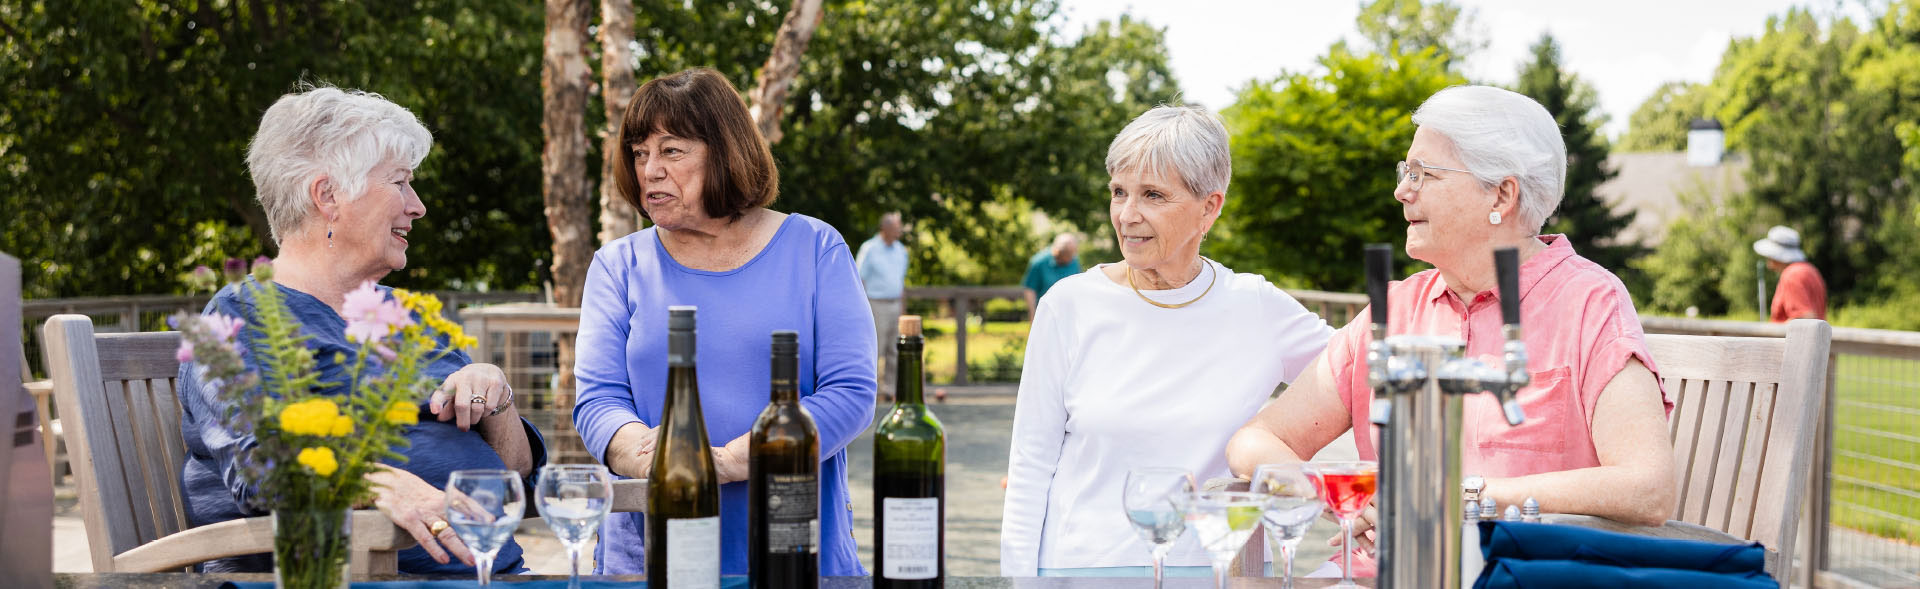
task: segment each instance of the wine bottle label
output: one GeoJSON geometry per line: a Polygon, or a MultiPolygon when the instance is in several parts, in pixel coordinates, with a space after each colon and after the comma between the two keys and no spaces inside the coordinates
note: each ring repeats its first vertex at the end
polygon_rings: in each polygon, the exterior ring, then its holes
{"type": "Polygon", "coordinates": [[[717,589],[720,585],[720,517],[701,518],[675,518],[667,520],[667,585],[673,589],[717,589]]]}
{"type": "Polygon", "coordinates": [[[938,498],[889,498],[882,499],[885,536],[883,577],[891,579],[912,580],[932,579],[938,576],[940,508],[938,498]]]}
{"type": "Polygon", "coordinates": [[[770,474],[767,480],[767,496],[768,549],[770,553],[793,553],[812,554],[817,546],[819,505],[817,475],[770,474]]]}

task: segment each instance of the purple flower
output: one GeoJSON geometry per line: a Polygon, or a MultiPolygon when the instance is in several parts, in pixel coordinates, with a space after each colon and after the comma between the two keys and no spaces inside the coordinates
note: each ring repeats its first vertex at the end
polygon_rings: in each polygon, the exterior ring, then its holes
{"type": "Polygon", "coordinates": [[[410,315],[398,301],[389,299],[377,289],[372,281],[367,281],[358,288],[348,293],[343,304],[343,315],[347,322],[346,335],[350,340],[363,343],[373,342],[386,337],[398,329],[412,325],[413,321],[410,315]]]}
{"type": "Polygon", "coordinates": [[[264,281],[272,280],[273,270],[272,260],[265,256],[259,256],[253,261],[252,274],[257,280],[264,281]]]}
{"type": "Polygon", "coordinates": [[[183,337],[180,342],[180,345],[176,352],[176,357],[177,361],[183,364],[194,361],[194,349],[191,342],[188,338],[183,337]]]}
{"type": "Polygon", "coordinates": [[[238,282],[244,278],[246,274],[246,262],[239,258],[230,258],[225,261],[223,271],[225,277],[228,282],[238,282]]]}
{"type": "Polygon", "coordinates": [[[227,342],[232,342],[247,324],[244,320],[218,313],[212,313],[200,316],[202,322],[212,335],[216,336],[227,342]]]}

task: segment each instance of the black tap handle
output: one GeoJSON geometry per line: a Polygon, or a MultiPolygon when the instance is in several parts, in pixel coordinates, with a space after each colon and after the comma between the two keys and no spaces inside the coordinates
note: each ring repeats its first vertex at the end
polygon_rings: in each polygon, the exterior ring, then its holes
{"type": "Polygon", "coordinates": [[[1518,252],[1516,248],[1502,248],[1494,251],[1499,293],[1504,323],[1508,325],[1520,325],[1519,269],[1518,252]]]}
{"type": "Polygon", "coordinates": [[[1368,244],[1365,249],[1365,278],[1371,313],[1372,324],[1385,325],[1388,321],[1388,311],[1387,294],[1393,250],[1391,244],[1368,244]]]}

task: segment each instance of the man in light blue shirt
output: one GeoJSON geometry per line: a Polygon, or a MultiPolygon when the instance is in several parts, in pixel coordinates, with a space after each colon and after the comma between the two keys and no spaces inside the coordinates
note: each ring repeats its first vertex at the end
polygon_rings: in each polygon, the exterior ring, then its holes
{"type": "Polygon", "coordinates": [[[889,212],[881,216],[878,234],[861,244],[856,257],[857,268],[872,310],[878,342],[878,400],[889,401],[893,398],[897,354],[898,320],[903,310],[902,297],[908,264],[908,250],[900,240],[904,231],[900,212],[889,212]]]}

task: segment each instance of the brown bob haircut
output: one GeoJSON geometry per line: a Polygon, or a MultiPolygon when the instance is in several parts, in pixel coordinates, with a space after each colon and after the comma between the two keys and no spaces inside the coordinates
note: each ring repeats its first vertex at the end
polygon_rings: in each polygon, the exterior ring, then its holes
{"type": "Polygon", "coordinates": [[[715,219],[738,219],[751,209],[769,205],[778,196],[778,172],[769,147],[753,121],[739,93],[725,77],[713,69],[701,67],[655,78],[638,88],[625,112],[619,132],[621,148],[609,158],[620,195],[646,218],[642,191],[637,179],[632,148],[659,131],[704,143],[708,149],[701,198],[705,215],[715,219]]]}

